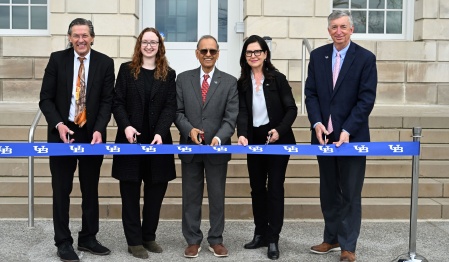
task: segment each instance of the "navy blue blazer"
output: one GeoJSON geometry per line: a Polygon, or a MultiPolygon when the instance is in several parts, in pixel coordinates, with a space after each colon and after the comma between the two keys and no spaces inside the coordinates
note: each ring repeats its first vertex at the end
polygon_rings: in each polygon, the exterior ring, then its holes
{"type": "Polygon", "coordinates": [[[339,140],[340,134],[343,129],[350,133],[350,142],[369,142],[370,138],[368,121],[375,102],[377,83],[377,76],[376,59],[374,54],[353,42],[351,42],[340,71],[335,87],[333,89],[332,70],[332,58],[333,44],[329,44],[318,48],[311,52],[308,70],[308,76],[305,85],[305,102],[312,131],[312,136],[311,141],[313,145],[318,143],[313,125],[318,122],[323,123],[326,127],[331,113],[335,139],[339,140]]]}

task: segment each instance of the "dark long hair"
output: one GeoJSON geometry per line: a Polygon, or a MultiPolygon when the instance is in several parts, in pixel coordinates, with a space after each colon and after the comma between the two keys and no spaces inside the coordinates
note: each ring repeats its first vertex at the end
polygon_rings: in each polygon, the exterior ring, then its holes
{"type": "Polygon", "coordinates": [[[267,56],[263,64],[263,73],[265,79],[273,79],[273,71],[277,70],[271,62],[271,53],[267,44],[265,40],[261,37],[257,35],[252,35],[247,38],[243,46],[240,58],[241,74],[238,80],[238,89],[244,92],[251,81],[251,68],[248,64],[246,58],[246,53],[248,45],[256,42],[260,45],[263,52],[267,52],[267,56]]]}
{"type": "Polygon", "coordinates": [[[143,63],[143,56],[141,50],[141,46],[143,35],[147,32],[151,32],[155,33],[158,38],[159,43],[158,46],[158,51],[156,55],[156,61],[155,59],[156,66],[154,75],[155,79],[165,81],[168,74],[169,68],[168,61],[165,55],[166,52],[164,44],[163,39],[158,30],[154,28],[148,28],[143,29],[137,39],[135,44],[134,51],[131,62],[129,66],[133,75],[136,80],[140,72],[140,69],[143,63]]]}

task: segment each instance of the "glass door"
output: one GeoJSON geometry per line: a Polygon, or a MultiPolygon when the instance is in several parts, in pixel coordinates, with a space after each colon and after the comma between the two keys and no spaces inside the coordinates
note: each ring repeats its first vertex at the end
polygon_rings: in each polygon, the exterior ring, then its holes
{"type": "Polygon", "coordinates": [[[236,23],[242,21],[243,13],[243,5],[242,0],[141,0],[142,11],[141,28],[150,27],[155,27],[163,34],[165,39],[166,53],[171,67],[178,73],[201,66],[195,56],[197,40],[203,35],[207,34],[216,37],[219,42],[220,50],[220,56],[216,65],[219,69],[238,77],[240,74],[239,57],[242,45],[243,38],[243,34],[235,32],[234,27],[236,23]]]}

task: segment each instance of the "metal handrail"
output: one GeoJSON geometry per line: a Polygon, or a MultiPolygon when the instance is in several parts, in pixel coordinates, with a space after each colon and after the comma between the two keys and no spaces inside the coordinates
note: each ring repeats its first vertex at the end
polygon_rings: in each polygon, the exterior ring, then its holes
{"type": "MultiPolygon", "coordinates": [[[[34,157],[29,155],[28,160],[28,227],[34,227],[34,157]]],[[[29,144],[34,142],[34,138],[35,130],[40,119],[42,115],[42,113],[40,109],[39,108],[34,118],[32,125],[30,126],[28,140],[29,144]]]]}
{"type": "Polygon", "coordinates": [[[304,38],[302,42],[302,66],[301,83],[302,87],[301,104],[301,114],[305,114],[305,87],[306,69],[306,52],[307,50],[309,54],[311,53],[312,49],[309,43],[308,39],[304,38]]]}

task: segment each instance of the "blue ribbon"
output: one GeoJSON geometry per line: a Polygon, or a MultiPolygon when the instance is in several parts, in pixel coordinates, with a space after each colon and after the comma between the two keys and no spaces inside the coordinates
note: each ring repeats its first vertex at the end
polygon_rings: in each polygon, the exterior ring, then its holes
{"type": "Polygon", "coordinates": [[[420,154],[420,142],[365,142],[363,143],[346,143],[337,148],[335,145],[305,145],[301,144],[297,145],[250,145],[246,146],[236,145],[211,146],[205,145],[161,145],[139,144],[88,144],[76,143],[72,144],[58,143],[0,143],[0,157],[20,157],[68,156],[91,155],[131,155],[154,154],[222,154],[226,153],[237,154],[259,154],[282,155],[306,155],[329,156],[411,156],[420,154]]]}

